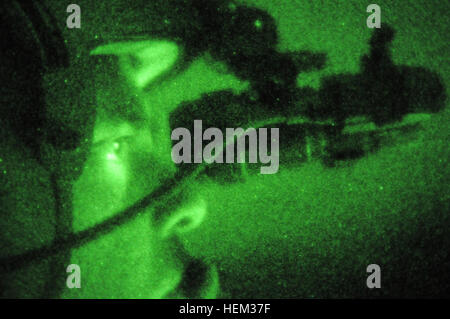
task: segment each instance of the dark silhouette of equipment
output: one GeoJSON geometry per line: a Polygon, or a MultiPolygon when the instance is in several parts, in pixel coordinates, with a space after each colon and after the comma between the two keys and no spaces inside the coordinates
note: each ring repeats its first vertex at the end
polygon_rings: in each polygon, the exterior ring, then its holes
{"type": "MultiPolygon", "coordinates": [[[[358,159],[379,147],[378,132],[394,129],[392,125],[403,128],[401,122],[405,115],[416,113],[434,113],[444,109],[446,97],[444,85],[438,75],[421,67],[396,66],[391,57],[390,46],[395,34],[393,28],[386,24],[375,30],[369,42],[371,51],[361,59],[361,72],[357,74],[337,74],[323,78],[319,89],[296,87],[297,74],[323,68],[326,61],[326,54],[304,51],[281,53],[275,50],[276,39],[273,18],[255,9],[234,9],[238,17],[228,16],[231,26],[224,25],[228,35],[221,38],[223,46],[216,51],[215,57],[225,60],[237,76],[251,82],[251,91],[235,96],[229,90],[207,94],[197,101],[180,106],[171,115],[171,126],[192,128],[194,119],[202,119],[204,127],[245,127],[250,123],[278,117],[289,120],[271,126],[280,128],[280,163],[284,162],[282,153],[293,147],[299,148],[295,162],[299,163],[314,157],[321,159],[328,166],[334,166],[337,161],[358,159]],[[376,127],[364,133],[345,133],[344,129],[352,122],[374,123],[376,127]],[[245,43],[244,38],[251,39],[251,47],[245,43]],[[234,32],[239,33],[237,37],[229,36],[234,32]]],[[[239,171],[234,164],[219,164],[209,169],[209,176],[222,176],[217,181],[229,181],[231,175],[224,166],[232,167],[233,172],[239,171]]],[[[187,165],[179,164],[182,169],[190,170],[187,165]]]]}

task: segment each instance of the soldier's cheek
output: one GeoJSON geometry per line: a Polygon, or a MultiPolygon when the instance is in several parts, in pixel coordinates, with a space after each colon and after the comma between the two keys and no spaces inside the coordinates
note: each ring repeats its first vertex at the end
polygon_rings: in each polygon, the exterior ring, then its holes
{"type": "Polygon", "coordinates": [[[126,143],[119,141],[113,141],[100,146],[94,149],[87,160],[81,176],[74,185],[73,195],[74,207],[74,230],[79,231],[103,221],[112,216],[126,206],[126,192],[129,181],[128,158],[128,153],[126,143]]]}

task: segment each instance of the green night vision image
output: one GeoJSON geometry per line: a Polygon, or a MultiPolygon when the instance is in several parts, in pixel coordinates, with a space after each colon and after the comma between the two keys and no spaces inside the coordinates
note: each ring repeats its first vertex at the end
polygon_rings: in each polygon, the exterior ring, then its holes
{"type": "Polygon", "coordinates": [[[223,299],[449,298],[450,285],[449,132],[448,89],[450,83],[448,1],[380,1],[235,0],[117,0],[113,1],[7,0],[0,4],[1,27],[0,206],[0,294],[1,298],[88,299],[223,299]]]}

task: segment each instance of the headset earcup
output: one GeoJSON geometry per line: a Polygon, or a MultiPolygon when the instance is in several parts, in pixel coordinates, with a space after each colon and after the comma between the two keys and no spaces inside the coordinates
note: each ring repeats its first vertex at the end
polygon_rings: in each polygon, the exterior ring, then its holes
{"type": "Polygon", "coordinates": [[[67,59],[67,52],[61,35],[57,31],[56,26],[50,24],[53,22],[43,6],[24,1],[7,1],[2,3],[1,18],[1,37],[2,45],[0,66],[2,75],[1,100],[2,113],[5,114],[4,122],[37,157],[39,156],[39,146],[42,140],[46,123],[46,116],[44,92],[42,86],[42,76],[49,69],[53,69],[66,65],[67,59]],[[45,17],[39,15],[44,13],[45,17]]]}

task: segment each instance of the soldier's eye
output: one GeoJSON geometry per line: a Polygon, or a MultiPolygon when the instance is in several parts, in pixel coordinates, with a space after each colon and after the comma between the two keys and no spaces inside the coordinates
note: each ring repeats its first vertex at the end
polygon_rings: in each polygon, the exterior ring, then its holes
{"type": "Polygon", "coordinates": [[[130,144],[131,136],[124,136],[114,140],[109,143],[108,144],[106,155],[106,159],[108,160],[115,161],[124,160],[128,153],[130,144]]]}

